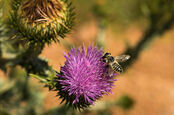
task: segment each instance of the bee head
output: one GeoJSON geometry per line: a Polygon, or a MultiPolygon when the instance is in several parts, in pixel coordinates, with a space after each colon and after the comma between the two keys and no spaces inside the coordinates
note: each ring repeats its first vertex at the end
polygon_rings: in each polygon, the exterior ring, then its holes
{"type": "Polygon", "coordinates": [[[103,62],[109,63],[114,61],[114,59],[111,55],[111,53],[105,53],[103,57],[102,56],[103,62]]]}
{"type": "Polygon", "coordinates": [[[109,56],[111,56],[111,53],[105,53],[103,57],[102,56],[103,59],[109,56]]]}

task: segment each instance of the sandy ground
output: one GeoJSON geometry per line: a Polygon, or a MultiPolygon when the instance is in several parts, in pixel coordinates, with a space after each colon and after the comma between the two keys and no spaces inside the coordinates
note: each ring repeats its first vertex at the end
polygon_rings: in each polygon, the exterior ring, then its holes
{"type": "MultiPolygon", "coordinates": [[[[114,115],[174,115],[174,70],[173,72],[174,64],[174,39],[172,38],[174,35],[174,30],[169,31],[159,38],[155,39],[153,43],[141,53],[140,57],[130,68],[126,73],[118,77],[119,80],[115,82],[116,88],[112,89],[114,94],[108,96],[104,96],[103,100],[114,100],[123,94],[127,94],[131,96],[135,101],[134,107],[130,110],[124,111],[118,107],[111,108],[114,115]]],[[[110,31],[108,30],[106,33],[107,38],[106,43],[106,51],[110,52],[114,55],[121,53],[124,49],[124,43],[123,39],[128,38],[131,46],[135,45],[137,41],[138,41],[142,34],[142,30],[136,27],[129,27],[122,35],[118,34],[118,36],[110,31]]],[[[96,23],[92,22],[78,29],[72,34],[70,35],[71,37],[65,39],[65,41],[73,43],[77,45],[84,43],[84,44],[88,44],[93,41],[96,36],[97,30],[96,23]]],[[[63,51],[67,52],[61,43],[57,44],[53,43],[53,44],[45,48],[42,54],[42,56],[50,59],[49,64],[53,66],[54,69],[59,70],[59,66],[63,64],[65,60],[63,56],[63,51]]],[[[45,108],[48,109],[59,105],[60,100],[56,96],[55,98],[56,92],[49,92],[45,89],[46,96],[45,101],[45,108]]]]}

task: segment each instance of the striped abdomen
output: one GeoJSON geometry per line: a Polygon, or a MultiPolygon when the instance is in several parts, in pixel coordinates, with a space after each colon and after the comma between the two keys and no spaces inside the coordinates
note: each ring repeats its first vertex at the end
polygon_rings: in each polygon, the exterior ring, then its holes
{"type": "Polygon", "coordinates": [[[123,72],[123,70],[121,66],[116,62],[113,62],[111,65],[112,69],[116,72],[120,72],[119,73],[123,72]]]}

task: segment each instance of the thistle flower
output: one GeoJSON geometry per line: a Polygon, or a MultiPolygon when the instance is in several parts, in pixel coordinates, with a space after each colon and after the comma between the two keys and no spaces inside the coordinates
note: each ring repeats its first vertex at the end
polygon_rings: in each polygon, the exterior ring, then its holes
{"type": "Polygon", "coordinates": [[[85,52],[85,48],[83,47],[76,50],[73,47],[71,50],[68,54],[69,55],[65,54],[66,62],[65,60],[65,65],[61,67],[60,72],[61,73],[57,74],[58,78],[57,82],[56,87],[59,92],[58,91],[58,96],[63,99],[62,102],[66,101],[65,102],[65,103],[76,108],[83,108],[87,107],[92,104],[94,104],[94,102],[105,94],[111,93],[111,90],[114,85],[113,84],[116,79],[114,79],[115,74],[113,73],[115,72],[108,72],[108,67],[106,67],[106,65],[102,60],[103,53],[101,49],[99,50],[97,47],[89,46],[86,53],[85,52]]]}
{"type": "Polygon", "coordinates": [[[12,26],[11,28],[15,29],[16,32],[31,43],[50,43],[53,41],[58,41],[60,37],[64,38],[66,33],[67,33],[71,30],[74,23],[74,11],[69,0],[13,0],[12,7],[11,17],[9,23],[10,21],[10,26],[12,26]]]}

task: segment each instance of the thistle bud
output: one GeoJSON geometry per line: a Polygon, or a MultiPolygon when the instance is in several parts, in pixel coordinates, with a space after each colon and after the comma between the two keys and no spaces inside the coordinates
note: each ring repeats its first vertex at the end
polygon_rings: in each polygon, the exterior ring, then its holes
{"type": "Polygon", "coordinates": [[[25,1],[18,0],[14,0],[13,6],[12,8],[13,12],[11,14],[11,18],[10,23],[15,31],[21,35],[23,36],[21,37],[27,40],[31,43],[50,43],[53,41],[59,41],[59,37],[64,38],[66,33],[67,33],[72,29],[74,18],[74,14],[73,9],[69,0],[23,0],[25,1]]]}

